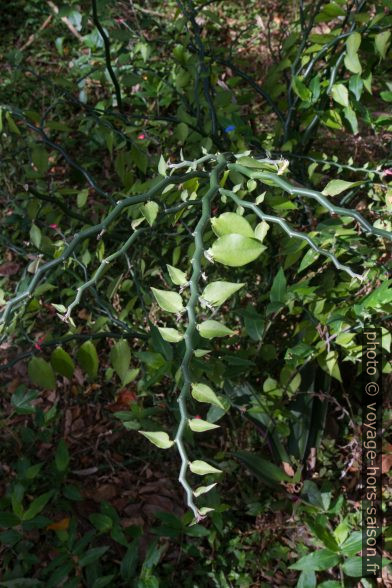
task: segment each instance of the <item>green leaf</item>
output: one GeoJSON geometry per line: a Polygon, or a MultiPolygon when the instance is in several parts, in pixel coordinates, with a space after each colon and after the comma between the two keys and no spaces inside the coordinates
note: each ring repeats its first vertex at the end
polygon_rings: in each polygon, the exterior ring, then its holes
{"type": "Polygon", "coordinates": [[[310,519],[306,521],[313,534],[321,541],[323,542],[326,548],[330,550],[335,552],[339,551],[339,547],[337,542],[334,536],[330,530],[324,525],[325,521],[320,521],[310,519]]]}
{"type": "Polygon", "coordinates": [[[178,293],[171,291],[162,290],[154,288],[151,288],[155,298],[159,306],[164,310],[171,313],[181,313],[184,309],[182,299],[178,293]]]}
{"type": "Polygon", "coordinates": [[[214,392],[209,386],[202,383],[192,383],[191,393],[193,398],[199,402],[208,403],[218,407],[224,410],[224,406],[220,400],[214,392]]]}
{"type": "Polygon", "coordinates": [[[345,67],[351,72],[355,74],[361,74],[362,70],[362,67],[357,53],[346,53],[344,60],[345,67]]]}
{"type": "Polygon", "coordinates": [[[88,189],[84,189],[77,194],[77,207],[79,208],[83,208],[85,205],[87,201],[89,193],[89,191],[88,189]]]}
{"type": "Polygon", "coordinates": [[[75,367],[74,363],[70,355],[61,347],[57,347],[52,352],[50,361],[53,368],[55,372],[66,377],[66,378],[71,379],[73,375],[75,367]]]}
{"type": "Polygon", "coordinates": [[[188,281],[186,274],[181,270],[168,264],[167,263],[167,267],[169,274],[171,280],[175,285],[182,286],[186,285],[188,281]]]}
{"type": "Polygon", "coordinates": [[[211,218],[211,225],[215,234],[219,237],[230,234],[237,234],[242,235],[245,237],[254,238],[254,232],[248,221],[241,215],[231,212],[226,212],[217,217],[211,218]]]}
{"type": "Polygon", "coordinates": [[[167,165],[162,155],[161,154],[158,166],[158,171],[160,175],[165,176],[166,176],[167,165]]]}
{"type": "Polygon", "coordinates": [[[44,358],[33,357],[30,361],[28,365],[28,374],[31,381],[33,385],[46,389],[53,390],[56,386],[56,380],[54,372],[50,364],[43,359],[44,358]]]}
{"type": "Polygon", "coordinates": [[[80,365],[90,378],[94,378],[97,376],[99,364],[99,361],[96,349],[92,341],[86,341],[79,349],[77,353],[77,359],[80,365]]]}
{"type": "Polygon", "coordinates": [[[197,460],[190,463],[189,467],[192,473],[194,473],[198,475],[217,474],[222,473],[222,471],[208,464],[208,463],[201,460],[197,460]]]}
{"type": "Polygon", "coordinates": [[[332,87],[331,94],[333,99],[338,103],[345,107],[349,105],[348,91],[346,87],[342,84],[334,84],[332,87]]]}
{"type": "Polygon", "coordinates": [[[252,453],[244,451],[240,451],[232,454],[241,461],[260,479],[270,484],[274,484],[282,482],[292,482],[292,479],[280,468],[274,464],[252,453]]]}
{"type": "Polygon", "coordinates": [[[356,557],[352,557],[344,561],[342,568],[345,574],[350,577],[361,577],[362,575],[363,558],[358,556],[356,557]]]}
{"type": "Polygon", "coordinates": [[[352,131],[354,135],[359,133],[358,122],[357,117],[353,109],[349,106],[345,108],[344,108],[343,112],[346,119],[349,123],[352,131]]]}
{"type": "Polygon", "coordinates": [[[173,446],[174,442],[171,440],[166,432],[153,432],[143,431],[139,430],[138,432],[144,436],[152,443],[158,447],[163,449],[167,449],[173,446]]]}
{"type": "Polygon", "coordinates": [[[231,267],[241,267],[255,260],[266,248],[256,239],[237,234],[228,234],[217,239],[207,253],[210,255],[213,260],[228,266],[231,267]]]}
{"type": "Polygon", "coordinates": [[[141,212],[142,214],[146,219],[149,225],[152,226],[154,223],[156,219],[159,209],[159,207],[157,203],[153,201],[149,201],[141,207],[141,212]]]}
{"type": "Polygon", "coordinates": [[[209,283],[200,296],[210,304],[214,306],[218,306],[222,304],[231,296],[246,284],[242,283],[235,283],[219,281],[209,283]]]}
{"type": "Polygon", "coordinates": [[[113,523],[112,519],[108,516],[100,513],[94,513],[89,516],[89,520],[97,530],[103,533],[104,532],[106,533],[112,529],[113,523]]]}
{"type": "Polygon", "coordinates": [[[55,457],[55,461],[56,467],[59,472],[64,472],[68,467],[70,459],[69,454],[68,448],[64,440],[65,439],[61,439],[56,450],[55,457]]]}
{"type": "Polygon", "coordinates": [[[342,553],[345,555],[350,557],[356,555],[362,548],[362,531],[353,531],[349,536],[342,544],[340,547],[342,553]]]}
{"type": "Polygon", "coordinates": [[[115,577],[114,574],[110,574],[112,575],[103,576],[96,578],[92,586],[92,588],[104,588],[104,587],[109,585],[110,583],[113,587],[112,579],[115,577]]]}
{"type": "Polygon", "coordinates": [[[50,500],[54,493],[52,490],[40,496],[34,500],[32,502],[28,508],[23,515],[23,521],[28,521],[32,519],[43,510],[49,500],[50,500]]]}
{"type": "Polygon", "coordinates": [[[32,390],[26,390],[26,386],[21,385],[15,391],[11,398],[11,403],[17,414],[34,414],[36,410],[35,406],[32,405],[32,401],[36,399],[38,395],[38,393],[32,390]]]}
{"type": "Polygon", "coordinates": [[[284,303],[286,296],[287,282],[285,277],[284,272],[281,266],[273,281],[270,292],[270,298],[271,302],[276,303],[284,303]]]}
{"type": "Polygon", "coordinates": [[[363,89],[363,82],[360,76],[358,75],[354,75],[350,77],[349,84],[349,89],[354,95],[357,101],[360,101],[361,96],[363,89]]]}
{"type": "Polygon", "coordinates": [[[207,320],[197,325],[197,329],[202,337],[208,339],[212,339],[216,337],[223,337],[236,334],[236,333],[221,323],[217,321],[213,320],[207,320]]]}
{"type": "Polygon", "coordinates": [[[311,100],[312,96],[311,92],[305,85],[297,76],[293,76],[292,81],[292,88],[294,92],[301,100],[306,102],[311,100]]]}
{"type": "Polygon", "coordinates": [[[197,497],[208,492],[218,484],[216,483],[214,483],[207,486],[201,486],[195,489],[193,493],[195,497],[197,497]]]}
{"type": "Polygon", "coordinates": [[[158,327],[158,329],[161,335],[164,340],[170,343],[176,343],[182,340],[183,338],[183,334],[178,331],[177,329],[171,328],[158,327]]]}
{"type": "Polygon", "coordinates": [[[128,581],[132,579],[135,573],[138,561],[138,557],[139,539],[137,538],[131,542],[129,547],[121,562],[120,567],[120,574],[122,579],[128,581]]]}
{"type": "Polygon", "coordinates": [[[79,567],[84,567],[93,563],[99,559],[109,548],[109,546],[104,546],[102,547],[96,547],[89,550],[79,559],[78,564],[79,567]]]}
{"type": "Polygon", "coordinates": [[[20,518],[15,515],[14,513],[10,512],[0,512],[0,527],[5,528],[10,528],[20,524],[20,518]]]}
{"type": "Polygon", "coordinates": [[[325,361],[326,365],[326,371],[333,377],[341,382],[342,382],[338,361],[339,357],[339,355],[337,351],[331,351],[327,353],[325,361]]]}
{"type": "Polygon", "coordinates": [[[361,34],[358,32],[354,32],[347,38],[346,43],[347,52],[352,54],[357,53],[361,44],[361,34]]]}
{"type": "Polygon", "coordinates": [[[331,180],[327,185],[321,193],[328,196],[335,196],[351,188],[361,184],[361,182],[350,182],[342,180],[331,180]]]}
{"type": "Polygon", "coordinates": [[[190,429],[194,432],[203,432],[217,428],[219,428],[219,425],[216,425],[202,419],[198,419],[194,418],[196,419],[189,419],[188,422],[190,429]]]}
{"type": "Polygon", "coordinates": [[[391,33],[390,31],[385,31],[380,33],[375,36],[375,46],[376,52],[380,55],[381,59],[385,59],[386,55],[390,41],[391,33]]]}
{"type": "Polygon", "coordinates": [[[298,581],[296,585],[296,588],[316,588],[317,584],[316,576],[314,572],[312,571],[302,571],[299,577],[298,581]]]}
{"type": "Polygon", "coordinates": [[[112,366],[116,373],[119,377],[124,385],[124,381],[127,376],[130,362],[131,358],[131,350],[129,345],[126,340],[122,339],[117,342],[112,348],[110,354],[110,358],[112,366]]]}
{"type": "Polygon", "coordinates": [[[183,122],[181,122],[176,126],[175,131],[175,135],[178,140],[183,143],[184,143],[189,133],[189,128],[187,124],[183,122]]]}
{"type": "Polygon", "coordinates": [[[40,145],[38,145],[33,148],[32,153],[32,161],[35,166],[40,174],[44,174],[48,168],[48,154],[45,148],[40,145]]]}
{"type": "Polygon", "coordinates": [[[37,227],[34,223],[31,225],[30,232],[30,239],[34,246],[38,249],[39,249],[41,242],[42,238],[42,234],[41,231],[38,226],[37,227]]]}
{"type": "Polygon", "coordinates": [[[322,549],[311,553],[303,557],[295,563],[288,567],[289,569],[310,571],[321,571],[326,570],[335,566],[339,563],[339,556],[335,553],[327,549],[322,549]]]}
{"type": "Polygon", "coordinates": [[[270,227],[268,223],[265,221],[261,221],[256,227],[254,232],[255,236],[255,238],[259,240],[262,243],[270,227]]]}

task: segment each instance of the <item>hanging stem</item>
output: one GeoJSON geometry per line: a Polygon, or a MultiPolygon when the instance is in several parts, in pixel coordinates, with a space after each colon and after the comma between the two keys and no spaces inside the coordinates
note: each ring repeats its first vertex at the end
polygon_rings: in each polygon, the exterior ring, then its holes
{"type": "Polygon", "coordinates": [[[201,520],[203,517],[196,506],[193,499],[193,492],[186,478],[186,473],[189,462],[188,456],[183,441],[183,435],[188,419],[188,413],[186,403],[190,391],[191,383],[190,365],[194,349],[194,337],[197,325],[195,311],[199,296],[198,285],[202,271],[201,264],[204,252],[203,237],[203,233],[211,215],[211,202],[219,190],[219,185],[218,181],[219,175],[226,165],[226,159],[221,155],[217,157],[218,164],[211,173],[210,180],[210,187],[208,191],[202,199],[202,214],[194,232],[195,242],[195,251],[192,260],[192,266],[193,270],[189,283],[191,296],[186,307],[188,318],[188,325],[186,329],[184,337],[185,345],[185,353],[181,365],[181,371],[183,379],[183,383],[178,400],[180,415],[180,420],[175,440],[182,460],[179,477],[179,481],[185,490],[187,497],[187,503],[193,512],[197,521],[201,520]]]}

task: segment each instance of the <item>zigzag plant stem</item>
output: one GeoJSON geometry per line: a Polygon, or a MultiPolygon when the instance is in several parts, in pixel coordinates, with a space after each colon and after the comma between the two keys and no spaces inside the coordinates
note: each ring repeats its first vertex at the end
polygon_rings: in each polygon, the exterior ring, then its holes
{"type": "Polygon", "coordinates": [[[179,480],[187,495],[187,504],[193,512],[198,522],[204,518],[195,504],[193,498],[193,492],[186,478],[186,474],[189,462],[188,456],[183,441],[183,435],[188,419],[188,414],[186,402],[190,392],[191,384],[190,364],[194,350],[194,337],[197,325],[195,312],[199,297],[198,285],[202,272],[201,264],[204,252],[203,234],[211,215],[211,202],[219,191],[218,177],[226,166],[226,159],[221,154],[217,158],[217,164],[210,176],[210,187],[202,200],[202,214],[197,224],[194,232],[195,244],[195,249],[192,261],[192,274],[189,282],[190,296],[186,309],[188,317],[188,324],[184,335],[185,351],[181,365],[183,384],[178,399],[180,418],[175,440],[181,459],[181,464],[179,480]]]}
{"type": "Polygon", "coordinates": [[[314,199],[321,204],[330,212],[340,216],[348,216],[354,218],[363,229],[367,232],[387,239],[392,240],[392,232],[374,227],[366,220],[357,211],[333,205],[323,194],[317,191],[303,187],[294,186],[286,181],[278,175],[267,172],[257,171],[253,171],[239,164],[228,164],[227,168],[239,172],[252,179],[272,181],[277,186],[281,188],[287,193],[314,199]]]}
{"type": "Polygon", "coordinates": [[[362,281],[365,277],[363,275],[357,274],[351,270],[348,266],[341,264],[335,256],[326,250],[321,248],[307,235],[291,228],[289,224],[281,218],[276,216],[263,213],[256,204],[242,200],[232,192],[224,189],[220,189],[220,192],[224,195],[229,197],[239,206],[250,209],[262,220],[276,224],[277,224],[291,237],[306,241],[314,251],[330,259],[338,269],[344,271],[350,275],[350,277],[358,279],[362,281]]]}
{"type": "Polygon", "coordinates": [[[27,298],[31,297],[35,289],[44,275],[51,269],[62,263],[69,258],[78,245],[88,238],[97,235],[106,229],[112,221],[116,219],[123,209],[138,203],[142,203],[154,198],[157,194],[161,194],[164,189],[171,184],[179,184],[195,177],[203,177],[205,173],[196,171],[187,173],[186,175],[165,177],[148,191],[140,195],[130,196],[122,200],[118,201],[112,211],[99,223],[76,234],[60,256],[47,262],[39,268],[25,290],[8,301],[4,308],[0,318],[0,324],[7,323],[14,308],[27,298]]]}

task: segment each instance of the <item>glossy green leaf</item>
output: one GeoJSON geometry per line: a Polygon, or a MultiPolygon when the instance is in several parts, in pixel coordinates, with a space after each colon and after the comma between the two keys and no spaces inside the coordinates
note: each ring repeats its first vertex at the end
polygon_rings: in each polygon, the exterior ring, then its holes
{"type": "Polygon", "coordinates": [[[310,101],[312,97],[312,93],[311,92],[302,81],[297,76],[293,76],[292,81],[292,88],[295,94],[303,101],[310,101]]]}
{"type": "Polygon", "coordinates": [[[181,313],[184,309],[182,299],[178,293],[171,291],[162,290],[154,288],[151,288],[155,298],[159,306],[164,310],[171,313],[181,313]]]}
{"type": "Polygon", "coordinates": [[[280,268],[273,281],[270,292],[270,298],[271,302],[284,303],[286,297],[287,281],[284,274],[283,268],[280,268]]]}
{"type": "Polygon", "coordinates": [[[237,234],[252,238],[254,237],[254,232],[250,224],[244,217],[232,212],[226,212],[217,217],[211,218],[211,225],[215,234],[219,237],[230,234],[237,234]]]}
{"type": "Polygon", "coordinates": [[[195,419],[189,419],[188,422],[190,429],[194,432],[203,432],[217,428],[219,428],[219,425],[216,425],[202,419],[198,419],[194,418],[195,419]]]}
{"type": "Polygon", "coordinates": [[[110,546],[103,546],[101,547],[96,547],[90,549],[81,556],[78,562],[78,567],[84,567],[93,563],[102,557],[108,550],[110,546]]]}
{"type": "Polygon", "coordinates": [[[56,380],[54,372],[51,365],[42,358],[34,357],[30,360],[28,366],[28,374],[31,381],[33,385],[46,389],[54,389],[56,386],[56,380]]]}
{"type": "Polygon", "coordinates": [[[64,472],[67,468],[69,464],[70,458],[68,449],[67,445],[63,439],[61,439],[57,447],[55,455],[55,463],[56,467],[59,472],[64,472]]]}
{"type": "Polygon", "coordinates": [[[254,232],[256,240],[257,239],[261,242],[263,242],[265,237],[266,237],[267,233],[270,228],[269,224],[265,221],[260,221],[262,222],[258,223],[254,232]]]}
{"type": "Polygon", "coordinates": [[[302,571],[299,577],[298,581],[296,585],[296,588],[316,588],[317,584],[316,574],[312,571],[302,571]]]}
{"type": "Polygon", "coordinates": [[[166,432],[153,432],[143,431],[139,430],[138,432],[144,436],[152,443],[158,447],[163,449],[167,449],[173,446],[174,442],[171,440],[166,432]]]}
{"type": "Polygon", "coordinates": [[[235,332],[230,329],[223,324],[217,321],[213,320],[207,320],[197,325],[197,329],[202,337],[208,339],[212,339],[216,337],[223,337],[235,334],[235,332]]]}
{"type": "Polygon", "coordinates": [[[292,482],[292,480],[281,468],[253,453],[243,451],[239,451],[232,454],[242,462],[260,479],[270,484],[274,484],[282,482],[292,482]]]}
{"type": "Polygon", "coordinates": [[[237,234],[229,234],[218,238],[213,244],[207,253],[211,256],[213,260],[228,266],[231,267],[240,267],[250,263],[259,257],[262,252],[267,248],[259,242],[256,238],[250,238],[237,234]]]}
{"type": "Polygon", "coordinates": [[[342,567],[343,571],[347,576],[352,577],[361,577],[363,572],[363,558],[356,556],[357,557],[352,557],[344,561],[342,567]]]}
{"type": "Polygon", "coordinates": [[[73,375],[75,367],[74,363],[70,355],[61,347],[57,347],[53,351],[51,355],[50,361],[53,369],[57,373],[64,376],[69,379],[71,379],[73,375]]]}
{"type": "Polygon", "coordinates": [[[193,398],[199,402],[208,403],[218,407],[224,410],[224,406],[213,390],[207,385],[202,383],[192,383],[191,392],[193,398]]]}
{"type": "Polygon", "coordinates": [[[199,475],[218,474],[222,473],[222,471],[212,466],[206,462],[201,460],[197,460],[190,463],[189,467],[192,473],[199,475]]]}
{"type": "Polygon", "coordinates": [[[222,304],[231,296],[246,284],[242,283],[236,283],[219,281],[209,283],[202,293],[201,297],[213,306],[218,306],[222,304]]]}

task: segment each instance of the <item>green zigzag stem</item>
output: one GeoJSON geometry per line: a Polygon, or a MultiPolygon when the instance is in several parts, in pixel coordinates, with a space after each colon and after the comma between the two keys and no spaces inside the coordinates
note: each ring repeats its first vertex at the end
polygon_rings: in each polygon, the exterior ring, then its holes
{"type": "Polygon", "coordinates": [[[78,245],[86,239],[96,235],[105,230],[111,222],[117,218],[123,209],[135,204],[145,202],[162,192],[164,188],[171,184],[179,184],[194,177],[200,177],[203,172],[191,172],[185,175],[166,177],[144,194],[128,197],[118,202],[112,211],[98,224],[88,228],[75,235],[69,244],[58,258],[51,260],[40,267],[25,290],[7,302],[3,311],[0,317],[0,324],[7,323],[14,307],[26,299],[31,296],[41,279],[49,270],[61,264],[71,255],[78,245]]]}
{"type": "Polygon", "coordinates": [[[350,277],[358,279],[362,281],[364,276],[355,273],[347,266],[341,264],[333,254],[317,246],[311,238],[307,235],[291,228],[289,224],[279,217],[263,213],[255,204],[241,199],[232,192],[221,188],[220,191],[223,195],[230,197],[238,205],[252,210],[262,220],[280,225],[283,229],[290,237],[294,237],[307,242],[311,247],[315,251],[331,260],[337,268],[348,273],[350,277]]]}
{"type": "Polygon", "coordinates": [[[141,233],[146,231],[148,229],[137,229],[127,240],[122,247],[106,258],[102,260],[93,277],[77,289],[77,293],[73,301],[70,303],[64,316],[64,320],[68,320],[71,315],[72,309],[79,304],[82,297],[84,291],[89,289],[92,286],[97,283],[99,278],[104,271],[108,264],[109,264],[122,254],[125,254],[131,245],[141,233]]]}
{"type": "Polygon", "coordinates": [[[388,239],[392,240],[392,232],[374,227],[356,211],[333,205],[321,192],[303,187],[299,187],[292,185],[276,174],[258,171],[253,171],[239,164],[228,164],[228,168],[241,173],[252,179],[265,180],[272,181],[277,186],[281,188],[288,193],[313,199],[317,201],[331,212],[340,216],[348,216],[354,218],[364,230],[366,232],[388,239]]]}
{"type": "Polygon", "coordinates": [[[189,462],[188,456],[183,441],[183,434],[187,423],[188,417],[186,402],[190,392],[191,382],[190,365],[194,349],[193,341],[196,330],[196,320],[195,311],[199,296],[198,285],[202,271],[201,264],[204,252],[204,248],[202,236],[211,214],[210,213],[212,199],[218,193],[219,189],[218,178],[220,173],[226,165],[226,159],[222,156],[218,156],[218,164],[211,173],[210,178],[210,187],[208,191],[202,199],[202,214],[196,227],[194,232],[195,240],[195,251],[192,260],[192,265],[193,271],[189,282],[190,290],[190,298],[186,307],[188,318],[188,324],[184,335],[185,347],[185,353],[181,365],[181,371],[183,379],[183,384],[178,399],[180,414],[180,420],[175,439],[181,459],[181,465],[179,477],[179,481],[185,490],[187,497],[187,504],[193,512],[197,521],[204,518],[199,511],[193,500],[193,492],[186,478],[186,473],[189,462]]]}

